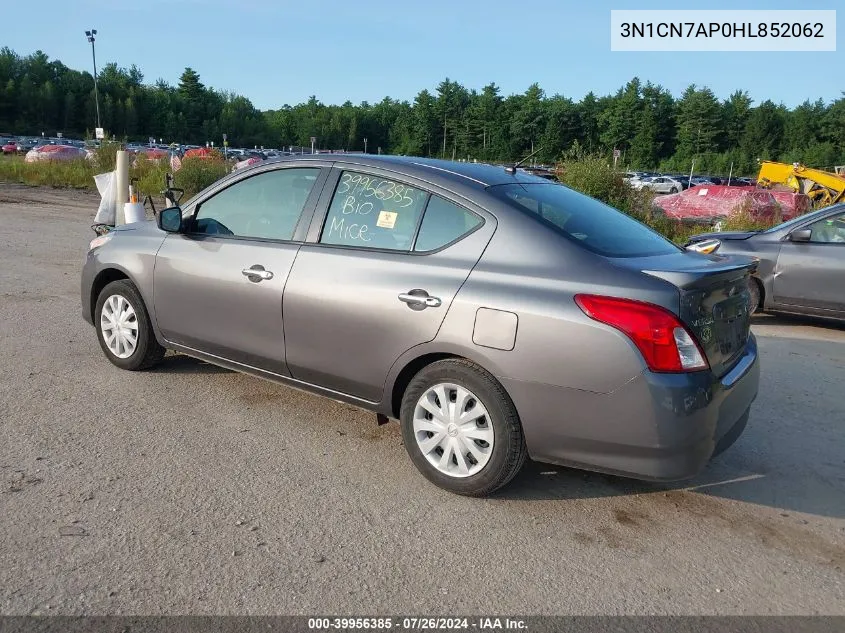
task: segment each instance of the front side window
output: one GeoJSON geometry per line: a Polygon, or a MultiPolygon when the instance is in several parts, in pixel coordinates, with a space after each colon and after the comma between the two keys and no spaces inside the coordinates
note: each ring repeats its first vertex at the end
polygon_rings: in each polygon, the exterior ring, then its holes
{"type": "Polygon", "coordinates": [[[331,202],[319,243],[336,245],[407,251],[411,248],[428,195],[425,191],[391,179],[349,171],[343,171],[331,202]]]}
{"type": "Polygon", "coordinates": [[[810,225],[811,233],[810,241],[820,243],[845,243],[845,212],[822,220],[817,221],[810,225]]]}
{"type": "Polygon", "coordinates": [[[291,240],[306,202],[319,174],[319,168],[290,168],[265,172],[239,181],[203,202],[200,206],[193,224],[193,232],[200,234],[283,240],[291,240]]]}
{"type": "Polygon", "coordinates": [[[414,248],[418,252],[435,250],[453,242],[475,229],[482,221],[479,216],[452,203],[436,195],[432,195],[426,208],[414,248]]]}
{"type": "Polygon", "coordinates": [[[609,257],[637,257],[661,255],[682,252],[681,248],[651,229],[621,212],[597,200],[557,184],[509,184],[490,187],[488,191],[511,206],[536,218],[568,239],[595,253],[609,257]]]}

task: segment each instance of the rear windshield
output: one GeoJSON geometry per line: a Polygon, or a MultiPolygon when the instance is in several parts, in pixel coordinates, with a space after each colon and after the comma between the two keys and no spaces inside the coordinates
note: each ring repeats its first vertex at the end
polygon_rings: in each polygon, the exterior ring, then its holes
{"type": "Polygon", "coordinates": [[[676,253],[682,250],[670,241],[648,227],[619,211],[601,202],[558,184],[508,184],[489,187],[488,192],[519,210],[534,216],[540,221],[588,250],[607,257],[641,257],[676,253]]]}

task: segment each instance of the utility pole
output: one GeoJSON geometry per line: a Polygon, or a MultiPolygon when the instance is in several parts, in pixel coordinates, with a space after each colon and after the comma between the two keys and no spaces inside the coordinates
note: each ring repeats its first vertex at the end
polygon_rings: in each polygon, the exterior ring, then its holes
{"type": "Polygon", "coordinates": [[[92,29],[89,31],[85,31],[86,37],[91,44],[94,74],[95,101],[97,121],[97,128],[101,128],[101,126],[98,93],[97,72],[95,50],[95,37],[97,33],[97,29],[92,29]]]}
{"type": "Polygon", "coordinates": [[[445,160],[446,154],[446,145],[447,123],[447,110],[444,105],[444,124],[443,147],[443,151],[442,155],[445,160]]]}
{"type": "Polygon", "coordinates": [[[367,148],[368,138],[366,137],[363,138],[364,146],[364,152],[366,155],[367,151],[367,148]]]}

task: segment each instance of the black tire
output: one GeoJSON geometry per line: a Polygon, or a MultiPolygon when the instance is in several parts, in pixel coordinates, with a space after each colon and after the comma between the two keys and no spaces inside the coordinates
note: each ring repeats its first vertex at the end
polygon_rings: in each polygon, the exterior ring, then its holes
{"type": "Polygon", "coordinates": [[[98,340],[105,356],[116,366],[122,369],[133,371],[148,369],[159,363],[165,355],[166,350],[158,342],[152,329],[149,316],[140,294],[133,283],[125,279],[112,282],[105,286],[99,295],[96,304],[94,315],[94,319],[98,340]],[[131,355],[125,358],[120,358],[111,351],[106,343],[100,323],[101,323],[103,307],[108,298],[114,295],[122,296],[132,307],[136,316],[138,332],[136,346],[131,355]]]}
{"type": "Polygon", "coordinates": [[[490,374],[470,361],[462,359],[447,359],[427,365],[411,380],[403,396],[400,415],[400,422],[404,444],[412,461],[417,468],[429,481],[446,490],[463,495],[477,497],[487,496],[512,480],[524,464],[527,454],[522,428],[515,406],[501,384],[490,374]],[[414,410],[418,401],[430,387],[443,382],[452,383],[467,389],[476,395],[489,414],[488,419],[494,434],[493,448],[488,462],[478,473],[464,478],[453,477],[441,472],[427,460],[418,446],[413,427],[414,410]]]}
{"type": "Polygon", "coordinates": [[[762,296],[761,282],[756,277],[752,277],[749,283],[749,290],[751,297],[749,303],[749,312],[751,315],[762,312],[761,298],[762,296]]]}
{"type": "Polygon", "coordinates": [[[672,187],[670,190],[670,194],[674,194],[678,193],[678,191],[676,187],[672,187]]]}

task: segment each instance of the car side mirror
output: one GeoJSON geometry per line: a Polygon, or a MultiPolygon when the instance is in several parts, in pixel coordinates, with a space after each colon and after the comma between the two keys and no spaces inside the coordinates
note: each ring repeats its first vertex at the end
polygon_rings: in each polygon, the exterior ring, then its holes
{"type": "Polygon", "coordinates": [[[789,240],[793,242],[809,242],[811,238],[812,233],[811,229],[799,229],[794,231],[789,234],[789,240]]]}
{"type": "Polygon", "coordinates": [[[180,207],[170,207],[164,209],[159,212],[157,222],[159,228],[164,231],[171,233],[177,233],[181,231],[182,227],[182,211],[180,207]]]}

